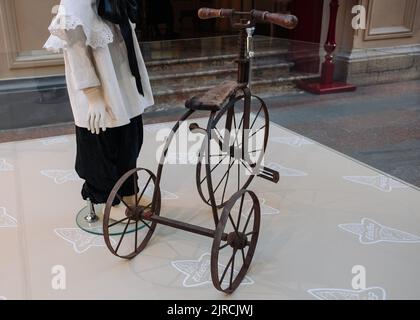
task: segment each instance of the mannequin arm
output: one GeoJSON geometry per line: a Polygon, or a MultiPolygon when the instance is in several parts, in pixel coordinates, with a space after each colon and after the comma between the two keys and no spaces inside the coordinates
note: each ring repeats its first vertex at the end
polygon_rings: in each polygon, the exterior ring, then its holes
{"type": "Polygon", "coordinates": [[[68,30],[65,34],[65,39],[67,46],[65,50],[66,60],[66,68],[70,69],[72,78],[72,82],[77,90],[82,90],[88,100],[87,121],[88,124],[87,129],[93,133],[99,134],[101,130],[106,131],[105,120],[108,114],[112,119],[116,119],[111,109],[106,103],[102,92],[101,83],[97,75],[92,56],[92,49],[86,45],[86,37],[80,26],[75,29],[73,30],[68,30]]]}
{"type": "Polygon", "coordinates": [[[96,69],[92,61],[92,49],[86,45],[86,37],[81,27],[78,27],[73,30],[68,30],[65,34],[65,40],[67,44],[65,49],[66,61],[66,67],[70,69],[75,87],[78,90],[82,90],[88,88],[101,86],[101,83],[96,73],[96,69]]]}
{"type": "Polygon", "coordinates": [[[99,134],[101,130],[106,131],[105,120],[107,116],[111,117],[112,119],[116,119],[110,107],[106,103],[103,97],[101,87],[91,87],[83,90],[88,100],[89,106],[88,114],[87,115],[88,129],[93,133],[99,134]]]}

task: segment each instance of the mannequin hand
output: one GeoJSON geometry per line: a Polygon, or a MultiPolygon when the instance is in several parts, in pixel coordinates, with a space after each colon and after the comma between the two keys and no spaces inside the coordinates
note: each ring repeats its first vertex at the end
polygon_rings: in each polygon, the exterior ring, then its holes
{"type": "Polygon", "coordinates": [[[106,103],[103,97],[100,87],[93,87],[95,88],[90,88],[83,90],[88,100],[89,108],[87,118],[88,126],[88,130],[92,132],[92,134],[99,134],[101,130],[106,131],[105,120],[108,114],[112,119],[116,119],[110,107],[106,103]]]}

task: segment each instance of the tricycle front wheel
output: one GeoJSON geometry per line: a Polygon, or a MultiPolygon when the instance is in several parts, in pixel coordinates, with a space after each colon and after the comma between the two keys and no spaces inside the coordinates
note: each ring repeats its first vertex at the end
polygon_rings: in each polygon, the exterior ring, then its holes
{"type": "Polygon", "coordinates": [[[233,195],[240,190],[248,188],[255,176],[260,173],[269,137],[269,114],[266,104],[261,98],[254,96],[254,103],[247,110],[246,105],[251,103],[243,96],[238,96],[233,99],[217,114],[210,127],[212,131],[204,141],[198,159],[196,170],[196,185],[200,196],[207,205],[222,209],[233,195]]]}

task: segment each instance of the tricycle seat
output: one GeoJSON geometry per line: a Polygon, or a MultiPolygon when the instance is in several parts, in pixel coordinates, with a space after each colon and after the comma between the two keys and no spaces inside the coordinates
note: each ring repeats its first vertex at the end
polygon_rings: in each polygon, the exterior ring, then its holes
{"type": "Polygon", "coordinates": [[[237,89],[242,86],[235,81],[226,81],[221,84],[212,88],[207,91],[192,98],[186,101],[185,105],[187,109],[206,111],[217,111],[221,109],[224,104],[228,99],[236,94],[237,89]]]}

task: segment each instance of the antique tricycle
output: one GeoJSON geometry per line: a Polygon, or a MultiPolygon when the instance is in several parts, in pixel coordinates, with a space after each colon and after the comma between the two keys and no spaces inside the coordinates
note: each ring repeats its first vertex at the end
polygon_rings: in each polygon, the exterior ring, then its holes
{"type": "Polygon", "coordinates": [[[250,87],[251,61],[253,53],[251,44],[254,26],[258,23],[267,22],[291,29],[297,26],[297,18],[293,16],[253,10],[249,12],[241,12],[230,9],[217,9],[201,8],[197,14],[201,19],[218,18],[229,18],[233,28],[239,31],[238,81],[227,81],[187,101],[185,105],[187,110],[175,125],[166,140],[156,175],[148,169],[139,168],[129,171],[119,180],[110,194],[105,208],[103,220],[103,232],[106,245],[113,254],[122,258],[131,259],[137,256],[146,247],[158,224],[213,238],[210,264],[212,281],[216,289],[230,294],[237,289],[245,277],[252,260],[258,239],[260,226],[260,203],[255,193],[247,189],[252,181],[257,176],[275,183],[279,182],[279,173],[262,165],[269,134],[269,116],[266,104],[262,99],[252,94],[250,87]],[[212,210],[215,230],[160,216],[162,198],[160,184],[166,157],[171,143],[181,124],[191,117],[196,111],[210,112],[206,128],[202,128],[196,123],[188,124],[190,132],[203,135],[203,143],[197,158],[196,169],[196,184],[200,197],[212,210]],[[121,201],[126,208],[125,213],[126,217],[118,221],[110,218],[112,206],[116,201],[121,201]],[[123,185],[132,184],[135,195],[134,205],[126,202],[119,192],[123,185]],[[115,226],[119,228],[119,237],[118,241],[113,238],[115,226]]]}

